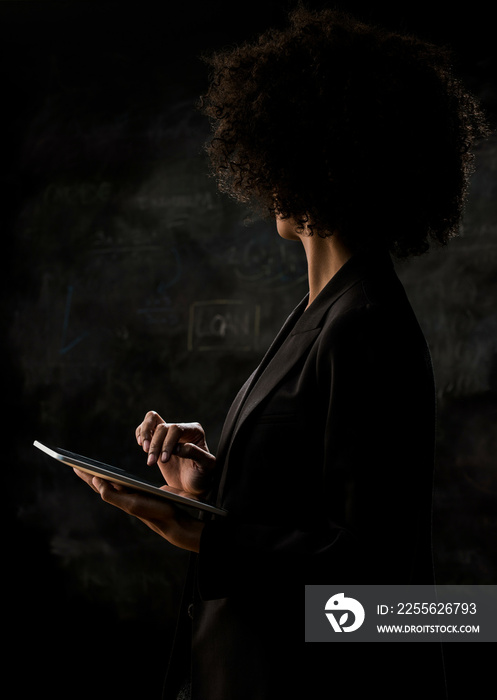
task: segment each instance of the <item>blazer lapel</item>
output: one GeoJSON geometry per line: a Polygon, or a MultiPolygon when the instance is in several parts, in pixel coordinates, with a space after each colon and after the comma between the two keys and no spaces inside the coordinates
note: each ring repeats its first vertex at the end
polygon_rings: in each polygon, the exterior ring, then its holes
{"type": "Polygon", "coordinates": [[[299,304],[289,316],[266,352],[260,363],[239,391],[232,404],[227,415],[220,438],[217,453],[217,459],[222,463],[224,460],[224,454],[227,449],[244,403],[259,378],[287,337],[295,323],[295,319],[301,315],[307,303],[308,294],[299,304]]]}
{"type": "Polygon", "coordinates": [[[277,353],[270,361],[247,394],[238,414],[238,418],[234,432],[236,433],[241,425],[249,415],[280,382],[306,352],[320,332],[320,328],[316,327],[300,331],[292,331],[277,353]]]}
{"type": "MultiPolygon", "coordinates": [[[[335,302],[351,287],[361,281],[366,271],[385,260],[385,256],[366,257],[358,254],[345,263],[316,298],[309,308],[304,311],[308,299],[307,295],[289,317],[267,352],[259,366],[244,385],[235,400],[228,414],[222,433],[218,450],[218,460],[223,466],[223,472],[219,484],[217,503],[221,502],[223,489],[226,477],[231,447],[240,427],[254,410],[282,380],[306,352],[319,335],[326,315],[335,302]]],[[[388,258],[389,267],[393,269],[392,261],[388,258]]]]}

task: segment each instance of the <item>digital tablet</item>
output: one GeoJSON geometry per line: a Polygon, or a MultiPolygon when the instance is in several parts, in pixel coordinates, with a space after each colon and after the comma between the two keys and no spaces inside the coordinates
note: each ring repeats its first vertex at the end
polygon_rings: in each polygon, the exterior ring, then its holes
{"type": "Polygon", "coordinates": [[[58,448],[50,448],[34,440],[34,446],[58,461],[85,472],[139,491],[143,491],[174,502],[179,505],[218,515],[226,515],[227,511],[208,503],[199,500],[193,496],[186,496],[169,486],[160,487],[140,477],[120,468],[113,466],[58,448]]]}

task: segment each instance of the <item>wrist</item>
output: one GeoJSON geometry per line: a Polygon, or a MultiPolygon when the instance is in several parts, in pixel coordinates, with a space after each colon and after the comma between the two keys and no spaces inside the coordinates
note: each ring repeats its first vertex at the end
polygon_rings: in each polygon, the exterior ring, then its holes
{"type": "Polygon", "coordinates": [[[205,523],[189,516],[184,516],[178,521],[179,530],[176,544],[187,551],[198,553],[200,549],[200,542],[205,523]]]}

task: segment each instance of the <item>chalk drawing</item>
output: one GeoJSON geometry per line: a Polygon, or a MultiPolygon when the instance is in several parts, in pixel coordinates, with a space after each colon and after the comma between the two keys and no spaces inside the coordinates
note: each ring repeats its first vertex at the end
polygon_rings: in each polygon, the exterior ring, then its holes
{"type": "Polygon", "coordinates": [[[175,268],[174,273],[168,276],[167,280],[162,280],[158,286],[154,296],[147,298],[143,306],[137,309],[137,314],[143,318],[147,324],[157,326],[176,326],[180,321],[178,310],[174,308],[172,300],[167,291],[169,289],[180,281],[183,272],[180,254],[176,248],[172,247],[169,259],[174,261],[175,268]]]}

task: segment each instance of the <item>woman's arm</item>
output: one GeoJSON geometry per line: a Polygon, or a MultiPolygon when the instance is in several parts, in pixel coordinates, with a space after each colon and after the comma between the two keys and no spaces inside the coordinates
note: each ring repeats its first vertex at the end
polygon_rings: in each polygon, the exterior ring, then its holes
{"type": "Polygon", "coordinates": [[[100,494],[102,500],[119,508],[125,512],[139,519],[155,532],[175,546],[190,551],[199,552],[200,538],[204,523],[189,515],[160,498],[133,491],[119,485],[74,469],[75,473],[83,480],[96,492],[100,494]]]}

